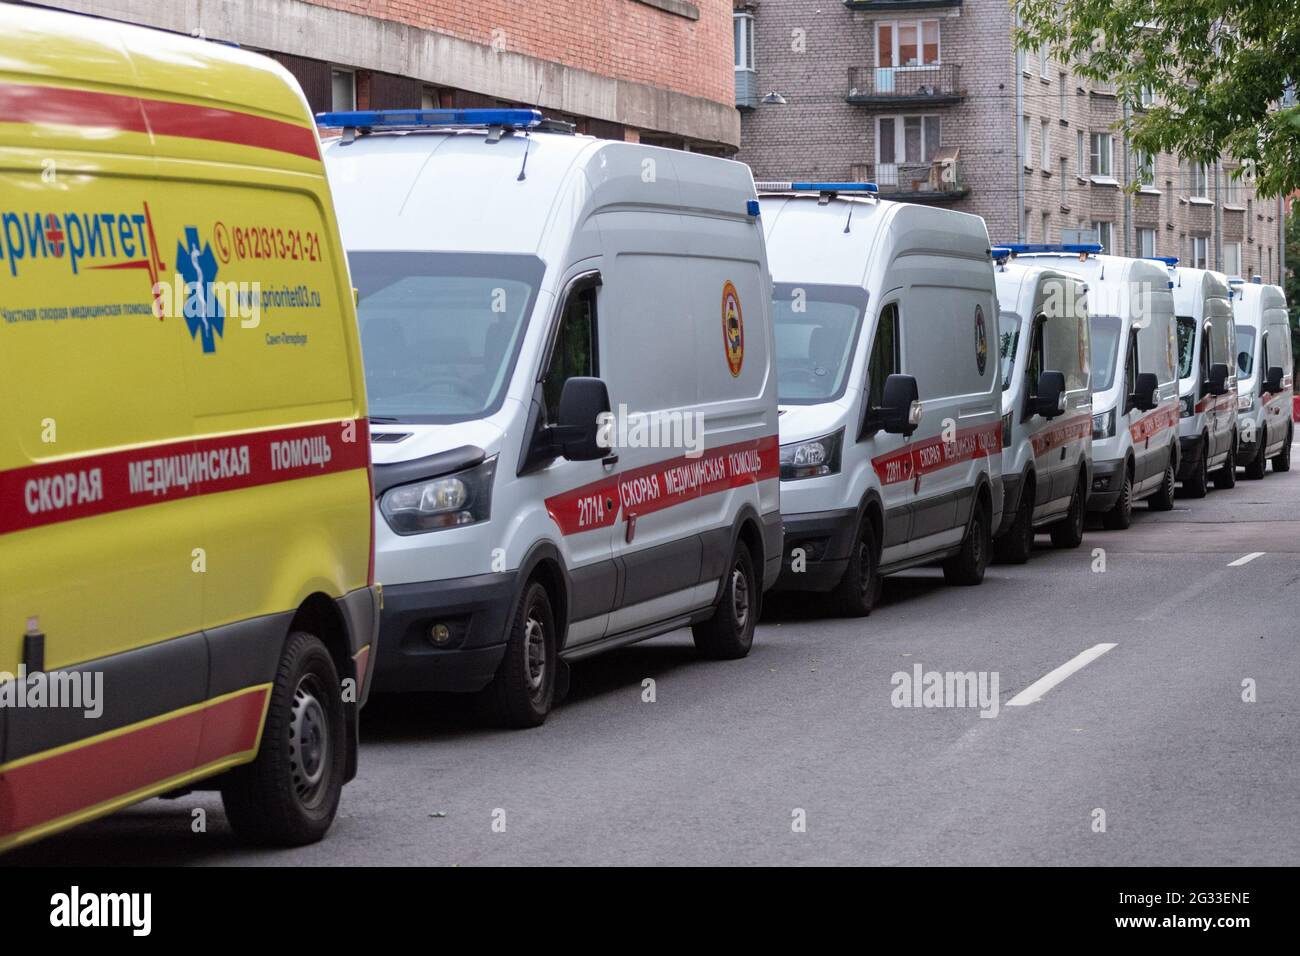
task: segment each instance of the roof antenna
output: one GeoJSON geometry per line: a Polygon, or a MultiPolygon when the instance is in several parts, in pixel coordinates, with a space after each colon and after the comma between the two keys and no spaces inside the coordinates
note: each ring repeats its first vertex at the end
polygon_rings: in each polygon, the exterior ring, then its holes
{"type": "Polygon", "coordinates": [[[843,231],[846,234],[850,233],[850,228],[854,205],[853,201],[848,203],[849,206],[848,213],[843,231]]]}
{"type": "Polygon", "coordinates": [[[525,181],[526,177],[526,165],[528,157],[530,142],[530,135],[528,131],[525,131],[525,150],[523,155],[523,159],[519,173],[517,177],[517,181],[525,181]]]}

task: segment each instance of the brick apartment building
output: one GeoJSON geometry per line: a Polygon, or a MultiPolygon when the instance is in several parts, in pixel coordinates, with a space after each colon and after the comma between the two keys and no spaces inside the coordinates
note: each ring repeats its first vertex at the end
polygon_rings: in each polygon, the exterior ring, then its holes
{"type": "Polygon", "coordinates": [[[283,63],[298,78],[314,111],[360,108],[539,106],[550,116],[574,122],[581,133],[724,154],[734,154],[740,139],[739,115],[734,107],[730,0],[535,0],[522,4],[499,0],[69,0],[40,0],[40,4],[230,42],[266,53],[283,63]]]}
{"type": "Polygon", "coordinates": [[[876,181],[884,197],[940,204],[984,217],[994,241],[1060,241],[1063,230],[1093,230],[1109,253],[1178,256],[1183,263],[1279,282],[1284,266],[1281,201],[1258,199],[1249,184],[1231,178],[1235,163],[1191,164],[1170,155],[1139,156],[1113,128],[1126,108],[1109,89],[1078,77],[1048,55],[1017,52],[1012,41],[1013,12],[1005,0],[734,0],[736,103],[742,113],[742,146],[737,158],[750,164],[758,180],[799,179],[876,181]],[[1122,188],[1135,180],[1143,183],[1136,195],[1122,188]]]}

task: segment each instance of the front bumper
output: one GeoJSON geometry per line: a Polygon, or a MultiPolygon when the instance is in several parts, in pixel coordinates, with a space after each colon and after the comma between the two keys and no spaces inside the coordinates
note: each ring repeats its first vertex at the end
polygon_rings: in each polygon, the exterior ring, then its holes
{"type": "Polygon", "coordinates": [[[780,574],[774,587],[780,591],[814,591],[823,592],[833,589],[843,577],[848,564],[858,525],[858,513],[854,508],[784,516],[784,544],[780,574]],[[794,553],[801,550],[801,556],[794,553]]]}
{"type": "Polygon", "coordinates": [[[1109,461],[1093,460],[1091,489],[1087,499],[1087,511],[1103,513],[1109,511],[1118,501],[1122,488],[1126,465],[1124,458],[1109,461]]]}
{"type": "Polygon", "coordinates": [[[490,683],[504,653],[508,622],[517,591],[517,572],[502,572],[439,581],[385,586],[373,680],[377,692],[408,692],[419,691],[474,692],[490,683]],[[430,636],[433,626],[444,623],[451,634],[444,644],[436,646],[430,636]]]}

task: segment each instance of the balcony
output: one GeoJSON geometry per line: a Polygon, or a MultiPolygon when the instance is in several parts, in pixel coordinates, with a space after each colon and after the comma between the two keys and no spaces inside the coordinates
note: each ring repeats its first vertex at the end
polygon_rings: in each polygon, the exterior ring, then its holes
{"type": "Polygon", "coordinates": [[[937,204],[958,200],[967,196],[970,190],[963,176],[957,148],[953,147],[939,150],[933,161],[910,163],[853,164],[850,174],[853,180],[875,182],[879,190],[879,197],[883,199],[916,203],[937,204]]]}
{"type": "Polygon", "coordinates": [[[956,64],[939,64],[925,67],[849,67],[847,101],[854,104],[886,108],[908,108],[941,106],[959,103],[966,98],[966,91],[960,84],[960,66],[956,64]]]}

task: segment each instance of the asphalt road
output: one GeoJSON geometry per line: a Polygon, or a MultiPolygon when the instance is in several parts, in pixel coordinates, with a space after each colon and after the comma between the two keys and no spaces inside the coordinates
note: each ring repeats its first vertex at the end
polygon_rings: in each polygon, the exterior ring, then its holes
{"type": "Polygon", "coordinates": [[[980,588],[945,588],[938,571],[922,570],[888,579],[883,605],[861,622],[823,617],[815,606],[785,605],[760,627],[752,655],[740,662],[699,662],[684,631],[575,666],[571,697],[541,728],[523,733],[484,729],[466,708],[424,698],[375,699],[363,714],[361,768],[324,843],[297,851],[251,851],[234,840],[215,794],[155,800],[9,855],[3,865],[120,863],[318,865],[353,864],[1017,864],[1184,865],[1300,863],[1300,653],[1300,470],[1277,476],[1269,476],[1156,515],[1139,506],[1133,528],[1123,533],[1091,527],[1081,550],[1054,552],[1043,536],[1029,565],[992,567],[980,588]],[[998,680],[995,718],[970,707],[895,707],[893,675],[916,666],[924,671],[981,672],[998,680]],[[1008,706],[1023,690],[1098,644],[1114,644],[1031,703],[1008,706]],[[195,807],[206,810],[207,832],[191,832],[195,807]],[[643,702],[643,680],[654,680],[655,702],[643,702]],[[1255,682],[1255,702],[1242,701],[1246,680],[1255,682]]]}

